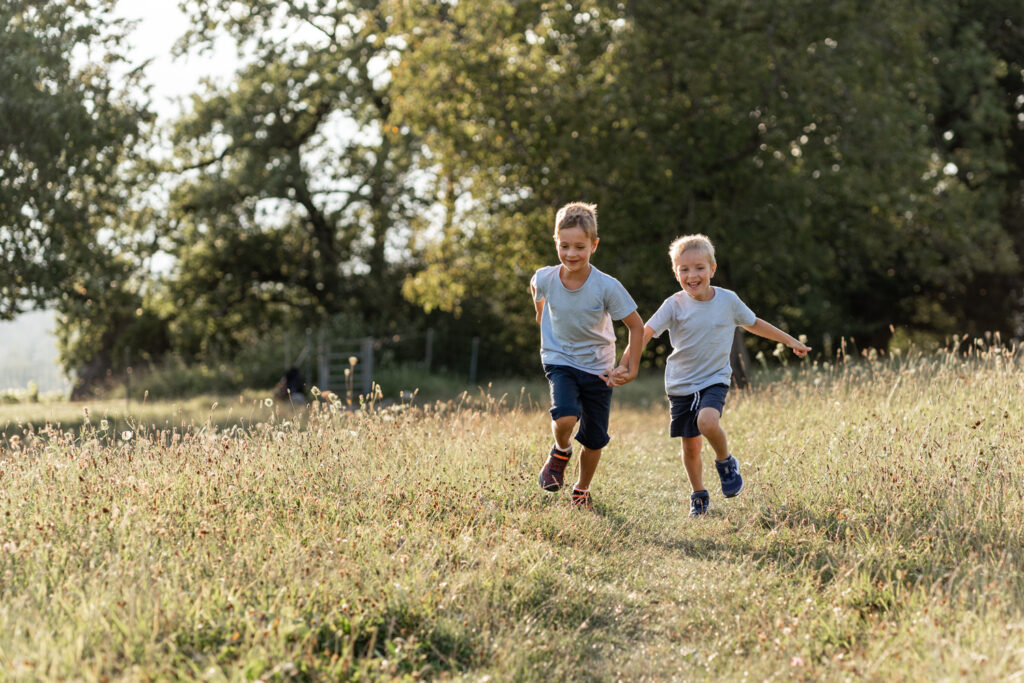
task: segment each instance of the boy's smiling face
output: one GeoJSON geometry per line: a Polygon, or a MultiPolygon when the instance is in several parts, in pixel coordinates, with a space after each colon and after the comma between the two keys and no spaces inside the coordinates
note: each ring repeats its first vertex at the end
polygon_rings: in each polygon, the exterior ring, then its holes
{"type": "Polygon", "coordinates": [[[576,274],[587,272],[591,255],[597,249],[598,239],[591,239],[581,227],[571,227],[560,230],[557,235],[555,241],[559,260],[568,272],[576,274]]]}
{"type": "Polygon", "coordinates": [[[676,278],[683,290],[694,299],[701,301],[707,301],[714,297],[714,293],[710,283],[716,269],[707,253],[697,249],[687,249],[676,256],[673,260],[673,270],[676,278]]]}

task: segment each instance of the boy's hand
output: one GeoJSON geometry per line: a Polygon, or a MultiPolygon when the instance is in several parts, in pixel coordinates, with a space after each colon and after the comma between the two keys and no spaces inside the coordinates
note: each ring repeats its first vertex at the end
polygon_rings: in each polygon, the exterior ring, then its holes
{"type": "Polygon", "coordinates": [[[800,357],[805,357],[811,348],[802,342],[798,340],[794,340],[789,346],[792,350],[794,354],[800,357]]]}
{"type": "Polygon", "coordinates": [[[635,379],[636,374],[631,376],[627,367],[620,365],[601,376],[609,387],[619,387],[635,379]]]}

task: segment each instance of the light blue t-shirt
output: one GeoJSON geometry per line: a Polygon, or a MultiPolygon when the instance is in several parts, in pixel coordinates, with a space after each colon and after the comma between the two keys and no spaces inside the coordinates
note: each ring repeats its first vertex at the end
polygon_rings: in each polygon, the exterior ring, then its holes
{"type": "Polygon", "coordinates": [[[658,336],[668,329],[673,350],[666,362],[665,377],[666,394],[672,396],[689,395],[715,384],[730,384],[732,372],[730,362],[730,355],[736,327],[753,325],[757,318],[733,291],[713,286],[714,296],[709,302],[694,299],[682,290],[669,297],[646,323],[658,336]]]}
{"type": "Polygon", "coordinates": [[[559,276],[561,265],[540,268],[531,279],[536,301],[545,300],[541,321],[541,359],[544,364],[565,365],[594,374],[601,374],[614,368],[616,358],[615,337],[612,321],[624,319],[638,308],[619,280],[592,267],[586,282],[578,289],[570,290],[563,285],[559,276]]]}

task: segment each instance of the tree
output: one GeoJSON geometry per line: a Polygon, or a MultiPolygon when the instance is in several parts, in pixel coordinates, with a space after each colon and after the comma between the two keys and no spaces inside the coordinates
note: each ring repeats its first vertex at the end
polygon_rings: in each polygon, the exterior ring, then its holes
{"type": "Polygon", "coordinates": [[[947,161],[934,145],[932,119],[940,97],[930,39],[949,24],[942,7],[907,0],[863,12],[859,3],[717,1],[655,6],[637,2],[408,3],[401,20],[408,47],[394,77],[404,93],[396,115],[426,139],[440,166],[438,190],[451,210],[442,239],[424,251],[428,267],[408,283],[406,293],[426,305],[456,310],[481,294],[519,324],[509,329],[531,330],[523,292],[530,270],[550,260],[549,224],[557,205],[577,197],[596,201],[601,209],[602,247],[594,260],[625,283],[647,314],[674,288],[664,251],[672,237],[685,232],[708,232],[719,246],[721,284],[738,289],[753,307],[792,329],[852,335],[871,345],[884,345],[894,324],[938,332],[953,331],[973,314],[969,301],[953,307],[966,282],[1020,268],[991,202],[980,202],[960,178],[946,174],[947,161]]]}
{"type": "Polygon", "coordinates": [[[57,310],[59,346],[64,369],[77,371],[73,396],[82,397],[121,363],[120,351],[134,339],[145,338],[151,349],[160,347],[159,325],[141,309],[152,238],[148,211],[138,200],[147,183],[143,141],[154,117],[141,101],[140,71],[129,68],[122,44],[128,26],[113,17],[114,0],[53,0],[43,1],[11,0],[0,7],[0,168],[0,254],[0,318],[9,318],[30,307],[53,307],[57,310]]]}
{"type": "MultiPolygon", "coordinates": [[[[1013,239],[1015,255],[1024,254],[1024,5],[1006,0],[949,0],[942,9],[948,20],[930,39],[940,95],[934,108],[933,145],[939,156],[949,162],[948,170],[973,203],[996,217],[1002,229],[1013,239]]],[[[959,322],[961,330],[977,335],[989,330],[1008,329],[1018,337],[1024,334],[1024,322],[1019,311],[1024,298],[1024,271],[1020,269],[980,276],[968,281],[956,296],[956,309],[972,312],[959,322]]]]}
{"type": "Polygon", "coordinates": [[[173,331],[180,344],[197,351],[213,340],[226,350],[236,346],[247,327],[297,322],[312,324],[337,312],[357,312],[371,325],[384,326],[407,312],[398,291],[408,265],[389,257],[389,249],[401,248],[402,232],[416,228],[419,205],[413,189],[418,147],[407,129],[389,125],[393,94],[388,68],[400,49],[388,39],[389,20],[384,3],[368,1],[295,2],[192,0],[182,4],[195,18],[194,28],[181,42],[181,50],[207,45],[224,32],[235,41],[245,64],[225,87],[207,82],[205,91],[192,96],[191,109],[174,124],[176,185],[172,192],[165,248],[177,257],[177,265],[166,285],[166,306],[173,311],[173,331]]]}
{"type": "Polygon", "coordinates": [[[121,43],[126,27],[110,17],[115,0],[49,1],[8,0],[0,8],[0,165],[0,259],[0,318],[7,319],[28,308],[46,306],[93,294],[81,288],[80,273],[106,268],[119,251],[118,237],[123,234],[123,212],[132,191],[125,179],[125,165],[131,161],[140,132],[151,117],[148,111],[133,98],[137,85],[137,73],[119,74],[125,65],[121,43]],[[124,86],[115,86],[117,79],[124,79],[124,86]]]}

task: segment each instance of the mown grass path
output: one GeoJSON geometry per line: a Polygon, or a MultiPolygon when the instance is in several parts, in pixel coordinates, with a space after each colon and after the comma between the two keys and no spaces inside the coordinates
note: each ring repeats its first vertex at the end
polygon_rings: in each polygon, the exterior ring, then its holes
{"type": "MultiPolygon", "coordinates": [[[[656,382],[632,385],[612,413],[614,439],[594,480],[595,512],[572,510],[566,495],[537,490],[535,476],[549,444],[546,410],[480,394],[445,404],[367,412],[320,409],[301,425],[272,415],[244,436],[212,430],[140,432],[127,441],[97,439],[90,432],[2,443],[0,476],[0,677],[8,679],[438,679],[489,680],[898,679],[922,680],[1015,678],[1024,675],[1024,417],[1024,376],[1015,353],[984,348],[966,358],[949,354],[791,369],[778,381],[730,398],[724,422],[748,485],[742,496],[727,501],[715,492],[707,519],[687,518],[688,489],[656,382]]],[[[716,479],[707,453],[706,481],[716,479]]]]}

